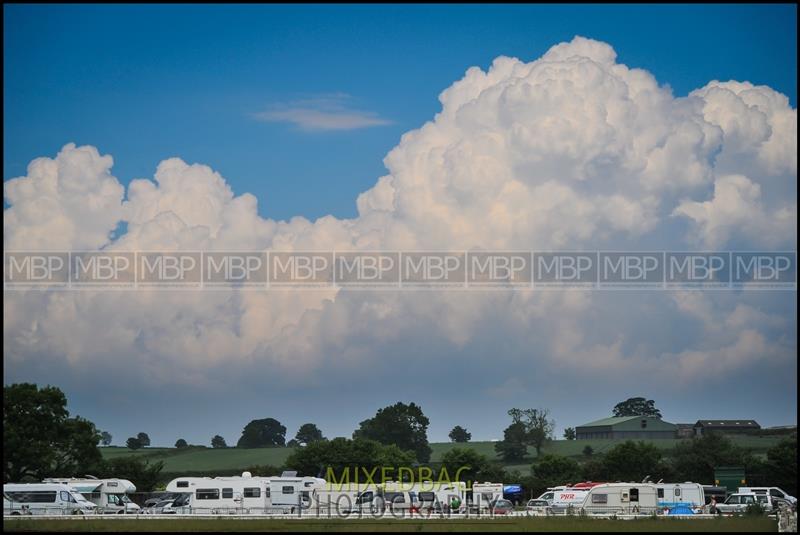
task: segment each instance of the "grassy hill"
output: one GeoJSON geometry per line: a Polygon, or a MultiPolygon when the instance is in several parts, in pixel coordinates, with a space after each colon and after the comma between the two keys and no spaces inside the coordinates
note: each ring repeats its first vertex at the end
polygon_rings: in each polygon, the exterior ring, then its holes
{"type": "MultiPolygon", "coordinates": [[[[164,461],[164,473],[173,474],[207,473],[209,475],[230,475],[241,471],[250,466],[257,465],[282,466],[293,450],[289,448],[266,448],[244,449],[235,448],[215,449],[209,448],[205,449],[191,448],[181,449],[152,447],[133,451],[123,447],[105,447],[100,449],[106,459],[133,456],[151,461],[164,461]]],[[[601,454],[623,441],[608,439],[595,439],[597,440],[553,441],[543,448],[543,452],[579,458],[587,445],[591,446],[595,454],[601,454]]],[[[495,452],[493,442],[471,442],[464,444],[456,445],[452,443],[432,443],[432,462],[438,462],[444,453],[456,446],[469,448],[494,460],[499,460],[495,452]]],[[[736,444],[747,448],[757,454],[764,454],[768,449],[779,441],[782,437],[730,436],[736,444]]],[[[521,464],[505,465],[508,469],[526,472],[535,458],[535,449],[529,447],[528,458],[521,464]]],[[[645,440],[667,453],[680,441],[676,439],[645,440]]]]}

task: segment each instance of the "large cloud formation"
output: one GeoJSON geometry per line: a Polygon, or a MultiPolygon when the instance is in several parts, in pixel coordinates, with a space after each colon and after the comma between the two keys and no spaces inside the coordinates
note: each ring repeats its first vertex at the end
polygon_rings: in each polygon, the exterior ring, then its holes
{"type": "MultiPolygon", "coordinates": [[[[684,97],[677,97],[648,72],[618,63],[611,45],[578,36],[529,63],[499,56],[487,71],[474,67],[440,95],[442,109],[430,122],[406,134],[384,160],[388,173],[357,198],[357,218],[277,221],[260,217],[252,194],[235,195],[223,177],[209,167],[173,158],[159,163],[153,179],[134,180],[126,190],[111,173],[113,161],[93,147],[68,144],[55,157],[34,159],[25,176],[5,182],[4,241],[5,249],[218,250],[534,249],[673,248],[796,249],[797,112],[783,94],[744,82],[712,82],[684,97]],[[124,221],[128,231],[116,238],[113,232],[124,221]]],[[[646,385],[668,377],[693,386],[703,369],[723,378],[767,365],[782,373],[796,368],[796,329],[784,309],[788,294],[654,292],[635,298],[615,292],[299,292],[8,292],[4,300],[4,370],[12,376],[111,369],[126,382],[212,387],[224,376],[239,380],[261,369],[263,381],[305,384],[353,372],[391,373],[382,356],[395,354],[397,342],[423,341],[434,355],[406,351],[405,362],[415,365],[459,359],[463,374],[490,393],[506,384],[529,386],[548,373],[611,378],[621,372],[646,385]],[[498,343],[503,345],[495,356],[512,369],[493,385],[481,383],[481,355],[498,343]]]]}

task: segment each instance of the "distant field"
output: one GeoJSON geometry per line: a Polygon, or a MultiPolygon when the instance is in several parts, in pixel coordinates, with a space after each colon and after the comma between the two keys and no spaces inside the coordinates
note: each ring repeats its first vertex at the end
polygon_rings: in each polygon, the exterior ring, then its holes
{"type": "Polygon", "coordinates": [[[274,519],[193,519],[81,520],[66,519],[48,520],[35,519],[19,520],[3,520],[4,531],[229,531],[277,531],[350,532],[398,532],[402,531],[431,532],[492,532],[496,531],[527,532],[550,531],[575,532],[773,532],[777,530],[776,521],[764,517],[752,518],[723,518],[707,520],[679,520],[667,518],[632,520],[583,519],[574,518],[517,518],[473,520],[296,520],[274,519]]]}
{"type": "MultiPolygon", "coordinates": [[[[209,448],[205,449],[145,448],[133,451],[123,447],[101,447],[104,458],[110,459],[128,456],[133,456],[153,461],[163,460],[165,473],[235,472],[254,465],[265,465],[282,466],[292,451],[292,448],[266,448],[244,449],[235,448],[215,449],[209,448]]],[[[575,457],[581,457],[585,446],[591,446],[595,454],[601,454],[623,441],[607,439],[593,440],[553,441],[544,448],[542,452],[575,457]]],[[[499,460],[494,449],[495,442],[471,442],[466,444],[440,443],[432,443],[432,462],[440,461],[444,453],[456,446],[469,448],[494,460],[499,460]]],[[[782,437],[731,436],[732,440],[739,445],[751,449],[754,453],[761,454],[779,441],[782,437]]],[[[529,448],[528,457],[524,462],[505,466],[509,469],[526,472],[535,458],[535,449],[529,448]]],[[[646,440],[666,453],[681,441],[674,439],[662,439],[660,440],[646,440]]]]}

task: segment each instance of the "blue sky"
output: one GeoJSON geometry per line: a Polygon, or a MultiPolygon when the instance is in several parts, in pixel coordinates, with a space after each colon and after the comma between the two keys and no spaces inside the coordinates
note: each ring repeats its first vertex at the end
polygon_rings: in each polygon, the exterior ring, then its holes
{"type": "Polygon", "coordinates": [[[796,7],[792,5],[606,6],[210,6],[4,6],[4,180],[25,174],[27,163],[36,157],[55,154],[65,143],[91,144],[115,157],[114,173],[124,184],[133,178],[152,177],[157,162],[171,156],[208,164],[221,173],[238,193],[250,192],[260,199],[260,214],[281,220],[300,214],[313,219],[321,216],[354,217],[356,197],[386,172],[382,160],[404,132],[419,127],[441,109],[436,96],[474,64],[484,69],[500,54],[530,61],[554,44],[581,35],[613,44],[620,62],[649,70],[681,96],[713,79],[733,79],[768,85],[796,101],[796,7]],[[307,132],[285,123],[260,122],[252,116],[277,104],[344,93],[348,108],[373,112],[391,124],[345,131],[307,132]]]}
{"type": "MultiPolygon", "coordinates": [[[[201,244],[219,250],[297,248],[437,250],[482,248],[486,250],[797,250],[796,5],[516,6],[36,6],[4,5],[4,247],[9,250],[196,249],[201,244]],[[760,87],[717,83],[689,102],[677,99],[715,79],[748,81],[760,87]],[[486,71],[502,55],[520,59],[461,80],[473,65],[486,71]],[[299,215],[315,220],[330,213],[333,219],[276,223],[299,215]],[[153,177],[160,162],[159,184],[132,179],[153,177]],[[128,231],[106,243],[114,227],[128,231]]],[[[329,436],[345,436],[380,407],[399,401],[419,401],[431,419],[430,438],[442,442],[454,424],[466,426],[477,441],[501,437],[509,407],[550,407],[560,429],[607,416],[615,403],[631,396],[653,397],[669,422],[693,422],[700,418],[754,418],[764,425],[797,423],[797,291],[447,292],[115,292],[87,290],[72,292],[5,292],[4,373],[7,382],[55,383],[66,391],[71,409],[113,433],[116,443],[145,430],[157,445],[172,445],[177,437],[201,444],[218,432],[233,444],[249,418],[276,417],[293,431],[312,420],[329,436]]]]}

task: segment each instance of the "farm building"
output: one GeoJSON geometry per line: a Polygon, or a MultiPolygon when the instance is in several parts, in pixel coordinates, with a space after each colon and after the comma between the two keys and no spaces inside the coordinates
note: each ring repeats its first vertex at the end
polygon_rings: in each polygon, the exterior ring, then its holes
{"type": "Polygon", "coordinates": [[[576,439],[671,439],[676,437],[677,425],[663,421],[658,417],[642,416],[632,416],[628,417],[610,417],[585,424],[576,428],[576,439]]]}
{"type": "Polygon", "coordinates": [[[759,424],[753,420],[746,420],[700,420],[695,423],[694,428],[696,436],[702,436],[704,432],[709,432],[714,431],[722,433],[746,433],[760,430],[761,428],[759,424]]]}

